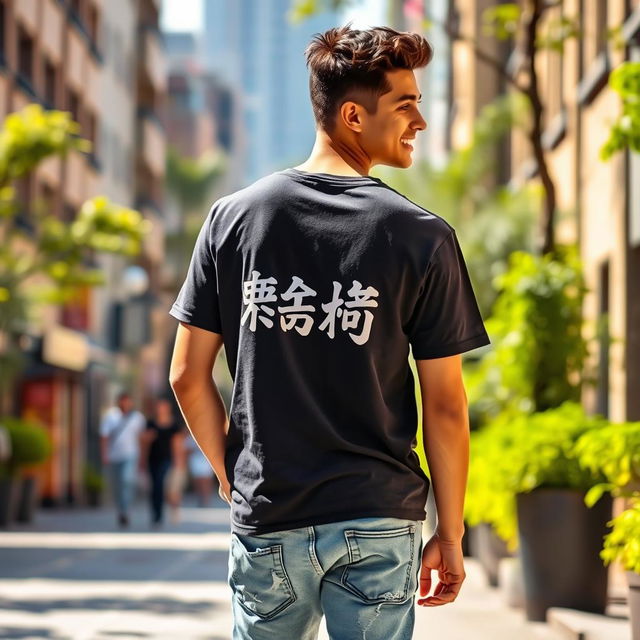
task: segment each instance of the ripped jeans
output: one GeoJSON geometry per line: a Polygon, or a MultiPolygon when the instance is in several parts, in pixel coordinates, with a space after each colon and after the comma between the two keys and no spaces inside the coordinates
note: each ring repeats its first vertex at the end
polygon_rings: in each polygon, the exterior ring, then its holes
{"type": "Polygon", "coordinates": [[[326,618],[326,627],[331,640],[412,640],[415,621],[415,601],[423,548],[422,529],[423,522],[389,517],[367,517],[255,535],[231,533],[227,583],[232,589],[233,640],[316,640],[323,613],[326,618]]]}

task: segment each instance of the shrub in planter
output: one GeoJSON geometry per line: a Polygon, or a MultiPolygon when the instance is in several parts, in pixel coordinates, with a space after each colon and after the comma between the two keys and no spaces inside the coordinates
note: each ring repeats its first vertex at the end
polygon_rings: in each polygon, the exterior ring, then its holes
{"type": "MultiPolygon", "coordinates": [[[[525,582],[525,599],[528,620],[545,620],[547,609],[553,605],[592,611],[603,610],[606,603],[606,570],[598,554],[611,512],[611,500],[602,499],[596,509],[589,509],[584,502],[586,493],[593,485],[607,480],[604,474],[581,466],[574,451],[575,443],[583,434],[606,425],[606,420],[599,416],[587,416],[579,403],[565,402],[558,408],[532,414],[511,414],[502,416],[489,427],[479,443],[485,447],[476,455],[487,458],[481,463],[473,462],[474,472],[470,476],[471,482],[484,482],[489,497],[493,487],[499,487],[500,495],[508,494],[511,505],[503,507],[501,517],[489,509],[486,516],[502,522],[499,530],[510,536],[517,527],[517,547],[520,552],[525,582]],[[478,477],[484,463],[485,478],[478,477]]],[[[511,536],[508,544],[514,548],[511,536]]]]}
{"type": "Polygon", "coordinates": [[[633,640],[640,640],[640,492],[636,492],[636,496],[632,501],[631,507],[627,509],[607,524],[613,525],[611,532],[605,537],[604,546],[601,555],[607,565],[615,560],[620,561],[626,572],[629,588],[629,603],[633,640]]]}
{"type": "MultiPolygon", "coordinates": [[[[36,482],[33,473],[29,473],[28,469],[47,460],[51,452],[52,445],[49,434],[45,428],[37,422],[13,417],[7,417],[0,420],[9,435],[11,446],[11,455],[4,466],[4,474],[14,483],[18,485],[15,508],[17,519],[24,522],[32,521],[37,492],[36,482]]],[[[12,514],[8,514],[10,519],[12,514]]]]}
{"type": "Polygon", "coordinates": [[[618,560],[626,571],[629,588],[629,600],[633,640],[640,640],[640,422],[627,422],[610,425],[582,436],[576,444],[575,450],[583,465],[595,471],[601,471],[607,476],[607,482],[595,485],[586,495],[586,503],[591,504],[598,500],[604,491],[608,491],[615,497],[622,496],[631,498],[630,506],[618,516],[607,523],[613,528],[604,538],[604,545],[600,555],[606,565],[618,560]]]}

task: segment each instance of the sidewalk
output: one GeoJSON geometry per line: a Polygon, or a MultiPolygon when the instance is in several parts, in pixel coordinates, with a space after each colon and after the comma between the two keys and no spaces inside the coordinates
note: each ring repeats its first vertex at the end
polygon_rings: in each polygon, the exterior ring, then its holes
{"type": "MultiPolygon", "coordinates": [[[[226,583],[229,537],[229,509],[216,495],[213,508],[205,509],[187,506],[182,510],[182,523],[167,526],[161,532],[149,532],[147,504],[139,504],[134,514],[131,528],[125,532],[117,531],[112,510],[40,510],[33,524],[0,531],[0,638],[94,639],[121,638],[230,640],[231,618],[228,587],[226,583]]],[[[432,608],[416,607],[416,640],[443,638],[450,640],[558,640],[562,637],[546,624],[526,622],[524,612],[505,607],[500,591],[487,586],[483,573],[474,559],[465,558],[467,577],[456,603],[432,608]]],[[[328,639],[323,622],[319,640],[328,639]]]]}

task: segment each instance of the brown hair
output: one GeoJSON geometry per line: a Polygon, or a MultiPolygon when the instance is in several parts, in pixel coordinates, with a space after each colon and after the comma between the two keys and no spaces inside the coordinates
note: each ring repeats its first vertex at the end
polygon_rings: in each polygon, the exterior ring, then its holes
{"type": "Polygon", "coordinates": [[[312,107],[316,121],[326,132],[331,133],[335,125],[335,118],[340,104],[349,99],[364,106],[368,113],[375,114],[379,97],[392,89],[384,73],[395,68],[412,69],[424,67],[432,60],[433,48],[421,34],[409,32],[400,32],[388,27],[377,27],[366,30],[351,29],[351,21],[344,26],[330,29],[322,34],[316,33],[304,52],[310,73],[309,86],[312,107]]]}

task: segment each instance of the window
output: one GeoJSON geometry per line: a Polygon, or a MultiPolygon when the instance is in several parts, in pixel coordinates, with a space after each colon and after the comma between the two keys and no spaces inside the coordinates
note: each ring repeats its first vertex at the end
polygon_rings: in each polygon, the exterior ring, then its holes
{"type": "Polygon", "coordinates": [[[92,112],[86,112],[86,131],[85,136],[91,143],[92,147],[90,152],[94,161],[97,160],[100,155],[100,143],[98,133],[98,121],[96,115],[92,112]]]}
{"type": "Polygon", "coordinates": [[[607,43],[607,0],[596,0],[595,13],[595,45],[596,43],[595,50],[596,55],[605,50],[607,43]]]}
{"type": "Polygon", "coordinates": [[[89,35],[92,40],[94,44],[99,44],[98,40],[99,38],[99,14],[97,9],[92,3],[88,7],[87,15],[88,13],[87,26],[89,35]]]}
{"type": "Polygon", "coordinates": [[[79,98],[76,92],[71,89],[69,89],[67,93],[67,110],[71,112],[73,120],[79,123],[80,121],[80,103],[79,98]]]}
{"type": "Polygon", "coordinates": [[[44,96],[46,104],[48,108],[54,108],[56,101],[56,70],[53,63],[45,57],[44,60],[44,96]]]}
{"type": "Polygon", "coordinates": [[[5,58],[5,6],[3,2],[0,2],[0,63],[3,63],[5,58]]]}
{"type": "Polygon", "coordinates": [[[33,80],[33,43],[32,39],[26,31],[22,27],[18,27],[18,70],[24,80],[28,81],[31,84],[33,80]]]}

